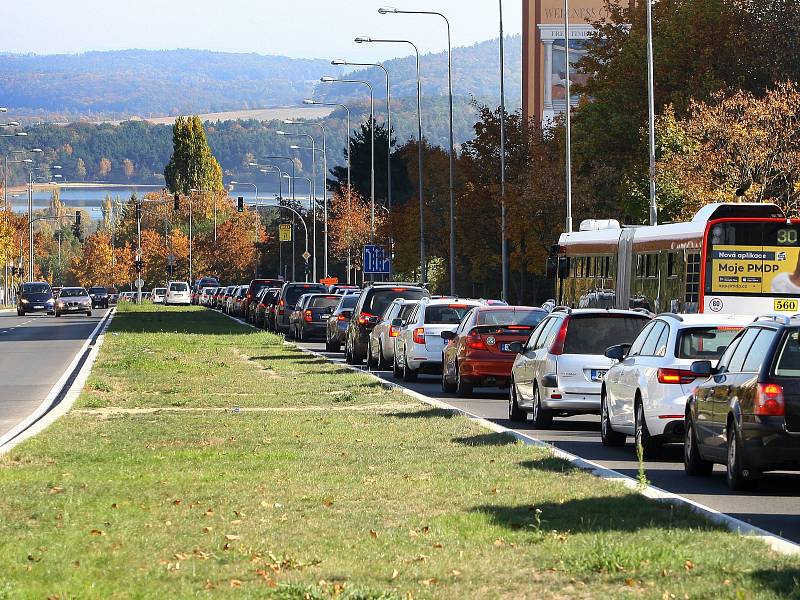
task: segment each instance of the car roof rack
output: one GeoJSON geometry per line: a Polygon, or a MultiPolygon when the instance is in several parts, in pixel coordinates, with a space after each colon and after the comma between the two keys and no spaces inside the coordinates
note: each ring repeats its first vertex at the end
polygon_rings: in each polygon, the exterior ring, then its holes
{"type": "Polygon", "coordinates": [[[658,318],[672,318],[680,322],[683,322],[684,320],[682,316],[678,314],[671,312],[662,312],[664,313],[660,313],[655,317],[658,318]]]}
{"type": "Polygon", "coordinates": [[[752,322],[766,321],[779,322],[784,325],[789,325],[792,317],[782,314],[777,314],[773,313],[771,314],[766,314],[758,316],[752,322]]]}

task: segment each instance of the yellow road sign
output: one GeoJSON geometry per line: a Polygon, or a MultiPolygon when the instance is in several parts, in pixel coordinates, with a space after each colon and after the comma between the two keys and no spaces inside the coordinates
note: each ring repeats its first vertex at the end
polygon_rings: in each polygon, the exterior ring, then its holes
{"type": "Polygon", "coordinates": [[[292,228],[291,224],[280,224],[279,229],[279,242],[288,242],[292,241],[292,228]]]}

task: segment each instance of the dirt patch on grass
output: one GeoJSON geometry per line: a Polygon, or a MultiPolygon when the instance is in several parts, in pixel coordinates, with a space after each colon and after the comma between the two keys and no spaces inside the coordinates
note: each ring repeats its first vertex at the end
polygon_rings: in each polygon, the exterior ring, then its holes
{"type": "Polygon", "coordinates": [[[241,413],[298,413],[321,412],[370,412],[381,413],[407,409],[412,405],[405,403],[383,403],[352,406],[329,406],[316,405],[297,407],[154,407],[136,408],[108,407],[89,409],[77,409],[70,412],[75,415],[92,415],[102,418],[127,415],[150,415],[160,413],[241,413]]]}

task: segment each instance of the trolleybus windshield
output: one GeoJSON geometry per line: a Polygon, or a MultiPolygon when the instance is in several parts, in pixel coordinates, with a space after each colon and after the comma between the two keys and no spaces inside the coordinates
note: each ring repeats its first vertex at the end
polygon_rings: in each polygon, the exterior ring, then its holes
{"type": "Polygon", "coordinates": [[[800,293],[800,222],[775,221],[721,222],[713,225],[708,229],[705,289],[706,294],[784,297],[797,297],[800,293]]]}

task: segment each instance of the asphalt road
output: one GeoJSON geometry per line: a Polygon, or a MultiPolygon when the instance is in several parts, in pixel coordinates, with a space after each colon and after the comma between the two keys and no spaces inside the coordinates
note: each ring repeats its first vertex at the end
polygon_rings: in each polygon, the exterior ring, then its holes
{"type": "Polygon", "coordinates": [[[19,317],[13,312],[0,312],[0,437],[33,412],[47,396],[54,384],[58,381],[81,347],[108,311],[95,309],[92,317],[73,315],[67,315],[57,318],[40,313],[19,317]]]}
{"type": "MultiPolygon", "coordinates": [[[[712,477],[689,477],[684,474],[681,445],[666,446],[661,459],[647,462],[647,476],[652,485],[680,495],[794,541],[800,544],[800,474],[788,473],[772,473],[765,475],[757,491],[748,493],[730,492],[726,485],[723,466],[717,465],[712,477]]],[[[635,478],[639,469],[631,439],[625,448],[607,448],[601,444],[599,428],[599,417],[585,416],[557,419],[550,430],[536,430],[530,421],[525,424],[513,423],[507,420],[507,393],[494,388],[476,389],[473,398],[465,399],[441,392],[440,377],[420,375],[418,382],[408,383],[394,379],[390,371],[377,371],[377,375],[413,390],[525,434],[550,443],[566,451],[635,478]]],[[[301,343],[304,347],[321,353],[343,363],[343,354],[325,353],[323,343],[301,343]]]]}

